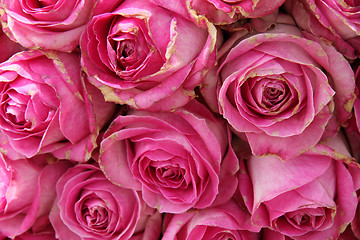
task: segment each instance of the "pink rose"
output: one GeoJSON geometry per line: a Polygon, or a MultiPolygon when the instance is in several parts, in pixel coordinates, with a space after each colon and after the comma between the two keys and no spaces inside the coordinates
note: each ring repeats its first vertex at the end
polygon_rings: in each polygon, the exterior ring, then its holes
{"type": "Polygon", "coordinates": [[[162,240],[172,240],[176,239],[187,240],[210,240],[208,239],[215,240],[227,239],[238,240],[255,240],[260,239],[260,235],[258,233],[247,231],[250,230],[257,231],[261,230],[251,224],[249,214],[242,209],[232,200],[220,206],[213,208],[208,208],[200,210],[194,210],[179,214],[165,214],[164,223],[164,232],[162,240]]]}
{"type": "Polygon", "coordinates": [[[86,30],[82,36],[80,45],[82,52],[82,66],[89,76],[89,80],[97,86],[103,93],[106,100],[122,104],[127,104],[135,108],[142,109],[163,110],[168,111],[185,104],[195,96],[194,88],[200,85],[204,74],[208,68],[215,64],[215,47],[217,32],[214,26],[209,23],[209,29],[198,28],[194,23],[175,13],[147,1],[137,0],[129,0],[123,2],[114,12],[106,13],[96,16],[90,21],[86,30]]]}
{"type": "Polygon", "coordinates": [[[96,138],[100,130],[112,114],[114,108],[113,104],[105,102],[100,91],[88,82],[81,79],[80,74],[80,63],[78,54],[44,52],[36,51],[21,52],[0,65],[0,123],[2,152],[11,158],[15,159],[21,157],[31,157],[39,153],[51,152],[57,157],[81,161],[85,161],[90,158],[90,154],[96,146],[96,138]]]}
{"type": "Polygon", "coordinates": [[[40,1],[2,0],[2,6],[1,7],[4,12],[2,19],[5,27],[4,31],[8,32],[13,40],[18,42],[26,48],[43,49],[49,49],[70,52],[78,46],[81,33],[83,32],[87,23],[93,15],[113,10],[122,0],[109,1],[101,0],[70,0],[48,1],[40,1]]]}
{"type": "Polygon", "coordinates": [[[287,12],[289,12],[294,18],[297,24],[301,29],[309,32],[328,41],[340,51],[345,56],[353,59],[359,56],[360,46],[360,11],[359,4],[355,1],[329,0],[315,1],[317,0],[287,0],[284,5],[287,12]]]}
{"type": "Polygon", "coordinates": [[[104,139],[101,143],[99,164],[107,177],[114,183],[128,188],[142,191],[143,198],[148,205],[156,208],[161,212],[167,212],[176,213],[183,212],[191,208],[205,208],[215,204],[219,204],[230,199],[236,188],[237,181],[236,174],[238,167],[238,161],[229,143],[229,134],[224,121],[214,118],[210,112],[201,104],[193,100],[187,105],[173,112],[161,113],[156,113],[141,111],[131,111],[125,116],[118,116],[104,135],[104,139]]]}
{"type": "Polygon", "coordinates": [[[356,192],[360,187],[360,167],[349,155],[345,141],[339,135],[324,145],[318,145],[313,149],[295,158],[284,161],[272,156],[261,158],[255,156],[240,165],[239,188],[247,207],[252,215],[252,222],[256,225],[274,230],[266,234],[270,236],[263,239],[285,239],[289,238],[298,239],[337,239],[340,233],[344,231],[349,223],[353,220],[358,203],[356,192]]]}
{"type": "Polygon", "coordinates": [[[6,236],[11,238],[21,234],[29,230],[36,231],[47,226],[49,222],[48,215],[55,199],[56,195],[54,187],[59,178],[71,165],[69,162],[61,161],[51,164],[46,164],[46,161],[53,161],[50,155],[40,155],[30,159],[21,159],[14,161],[1,157],[0,164],[0,235],[6,236]]]}
{"type": "Polygon", "coordinates": [[[220,61],[219,68],[209,72],[202,91],[210,106],[214,109],[219,105],[219,110],[236,132],[241,132],[246,134],[253,153],[258,156],[269,155],[275,155],[284,160],[298,155],[314,146],[321,138],[334,110],[334,100],[338,122],[343,123],[350,115],[354,98],[354,73],[345,58],[332,47],[309,35],[304,35],[298,30],[289,17],[283,15],[279,19],[275,28],[262,33],[248,34],[244,31],[237,32],[225,43],[220,51],[224,54],[220,61]],[[217,94],[215,90],[218,86],[217,94]]]}
{"type": "Polygon", "coordinates": [[[128,239],[133,240],[147,239],[148,240],[158,240],[161,232],[161,215],[153,209],[146,206],[136,191],[117,186],[108,181],[108,180],[97,166],[89,164],[80,164],[68,170],[62,177],[61,177],[56,186],[58,198],[50,214],[50,219],[55,229],[57,238],[61,240],[94,239],[99,240],[103,239],[122,240],[128,239]]]}

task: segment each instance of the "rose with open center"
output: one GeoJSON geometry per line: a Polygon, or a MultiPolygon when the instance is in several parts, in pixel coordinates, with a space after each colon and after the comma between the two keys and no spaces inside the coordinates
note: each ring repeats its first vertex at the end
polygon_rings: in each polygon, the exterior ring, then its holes
{"type": "Polygon", "coordinates": [[[106,176],[113,182],[121,186],[142,191],[143,198],[148,205],[156,208],[161,212],[169,212],[176,213],[183,212],[191,208],[205,208],[215,204],[219,204],[229,199],[233,194],[236,188],[236,174],[238,167],[238,161],[229,143],[229,134],[224,121],[214,118],[207,108],[194,100],[174,112],[158,113],[143,111],[131,111],[125,116],[118,116],[113,122],[105,134],[100,147],[100,156],[99,163],[106,176]]]}
{"type": "Polygon", "coordinates": [[[83,32],[87,23],[91,18],[94,15],[113,10],[122,0],[109,1],[99,0],[43,0],[37,0],[33,1],[29,0],[3,0],[1,8],[3,12],[2,16],[4,31],[8,33],[14,41],[18,42],[26,48],[43,49],[49,49],[67,52],[70,52],[78,46],[81,33],[83,32]]]}
{"type": "Polygon", "coordinates": [[[237,32],[225,43],[220,51],[224,53],[218,68],[211,70],[208,75],[202,90],[205,98],[213,109],[219,108],[220,113],[224,116],[235,131],[245,133],[254,154],[259,156],[268,155],[276,155],[283,160],[296,156],[312,147],[320,140],[333,113],[335,104],[335,110],[338,121],[342,123],[349,118],[355,96],[354,91],[355,87],[354,74],[349,64],[342,55],[333,48],[310,36],[303,35],[293,24],[288,16],[282,16],[275,28],[262,33],[247,34],[242,32],[237,32]],[[214,83],[219,80],[217,87],[214,83]]]}
{"type": "Polygon", "coordinates": [[[109,239],[115,240],[136,239],[141,239],[158,240],[161,230],[161,215],[152,208],[146,205],[137,192],[133,190],[120,187],[113,184],[106,178],[101,170],[96,165],[88,164],[79,164],[66,172],[59,180],[56,186],[57,196],[58,197],[50,213],[50,220],[55,230],[57,239],[64,240],[109,239]]]}
{"type": "Polygon", "coordinates": [[[185,104],[195,96],[194,88],[200,85],[205,71],[215,63],[215,45],[217,32],[214,26],[210,24],[208,29],[199,28],[191,21],[176,13],[156,5],[149,1],[133,0],[123,2],[115,11],[95,16],[89,23],[81,38],[82,62],[83,67],[89,76],[89,80],[95,85],[100,88],[107,100],[122,104],[127,104],[135,108],[141,109],[164,110],[168,111],[185,104]]]}
{"type": "Polygon", "coordinates": [[[114,105],[105,101],[100,91],[90,83],[82,80],[80,73],[80,60],[77,54],[47,52],[45,53],[35,49],[19,53],[0,65],[0,133],[2,152],[8,157],[14,159],[33,156],[39,153],[51,153],[58,157],[79,161],[85,161],[89,159],[92,152],[96,146],[96,139],[101,129],[112,114],[114,109],[114,105]]]}

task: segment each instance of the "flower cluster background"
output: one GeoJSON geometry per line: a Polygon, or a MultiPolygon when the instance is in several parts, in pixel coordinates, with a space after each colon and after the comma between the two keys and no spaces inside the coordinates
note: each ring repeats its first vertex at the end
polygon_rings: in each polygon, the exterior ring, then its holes
{"type": "Polygon", "coordinates": [[[31,240],[126,240],[257,240],[289,240],[360,239],[360,59],[360,1],[354,0],[1,0],[0,13],[2,28],[0,41],[0,239],[31,240]]]}

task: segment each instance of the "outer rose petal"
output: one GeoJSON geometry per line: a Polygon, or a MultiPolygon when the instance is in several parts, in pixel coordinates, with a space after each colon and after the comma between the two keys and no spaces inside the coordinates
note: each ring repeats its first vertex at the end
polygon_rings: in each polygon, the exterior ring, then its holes
{"type": "Polygon", "coordinates": [[[252,149],[253,153],[258,156],[274,155],[282,159],[289,159],[300,154],[309,150],[309,145],[312,146],[316,145],[320,140],[324,132],[324,127],[328,124],[328,120],[332,117],[331,110],[326,108],[318,114],[310,125],[303,131],[301,135],[296,135],[284,138],[274,136],[270,136],[264,133],[248,133],[247,137],[252,149]],[[270,142],[273,144],[266,144],[270,142]]]}

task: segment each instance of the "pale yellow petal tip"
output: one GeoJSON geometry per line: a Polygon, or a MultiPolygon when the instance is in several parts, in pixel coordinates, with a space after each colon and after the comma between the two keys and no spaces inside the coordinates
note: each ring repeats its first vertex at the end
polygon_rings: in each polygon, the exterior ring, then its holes
{"type": "Polygon", "coordinates": [[[355,93],[352,93],[352,98],[347,101],[344,105],[344,107],[347,112],[351,113],[353,109],[354,103],[357,97],[355,93]]]}
{"type": "Polygon", "coordinates": [[[47,157],[46,161],[48,164],[52,164],[58,161],[58,159],[53,156],[49,155],[51,156],[47,157]]]}
{"type": "Polygon", "coordinates": [[[8,151],[6,149],[2,148],[0,148],[0,153],[4,154],[2,155],[7,155],[8,151]]]}
{"type": "Polygon", "coordinates": [[[65,159],[70,160],[72,160],[70,158],[71,154],[71,150],[69,150],[65,152],[65,159]]]}
{"type": "Polygon", "coordinates": [[[128,105],[136,109],[139,109],[134,99],[132,98],[127,99],[129,100],[123,100],[116,94],[114,89],[108,86],[104,85],[100,86],[98,86],[104,97],[105,101],[111,102],[123,105],[128,105]]]}
{"type": "Polygon", "coordinates": [[[285,162],[285,159],[284,159],[279,155],[275,153],[264,153],[266,154],[256,155],[254,156],[261,158],[270,157],[274,157],[278,158],[281,162],[285,162]]]}

